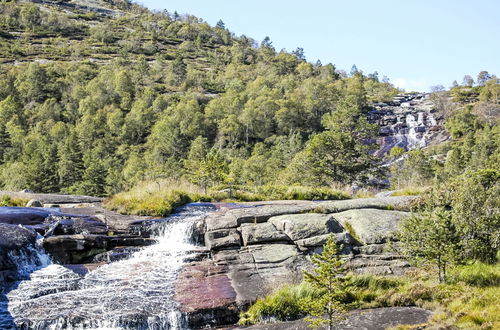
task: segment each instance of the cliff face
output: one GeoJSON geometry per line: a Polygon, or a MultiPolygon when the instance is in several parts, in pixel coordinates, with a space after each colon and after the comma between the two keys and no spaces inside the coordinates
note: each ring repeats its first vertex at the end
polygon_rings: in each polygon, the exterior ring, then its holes
{"type": "Polygon", "coordinates": [[[375,142],[380,146],[374,154],[379,157],[384,157],[394,147],[400,147],[406,150],[406,151],[439,144],[449,139],[449,136],[443,126],[444,118],[435,110],[435,106],[428,93],[415,93],[413,94],[402,94],[398,95],[390,102],[373,104],[373,109],[369,112],[368,117],[371,123],[376,123],[380,128],[378,137],[375,142]]]}

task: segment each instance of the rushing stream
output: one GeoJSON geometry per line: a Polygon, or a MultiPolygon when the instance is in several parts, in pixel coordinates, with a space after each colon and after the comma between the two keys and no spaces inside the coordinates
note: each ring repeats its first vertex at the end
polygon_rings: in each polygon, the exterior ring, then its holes
{"type": "MultiPolygon", "coordinates": [[[[204,205],[191,205],[183,208],[176,214],[154,225],[154,233],[159,243],[134,253],[127,259],[104,265],[82,277],[63,266],[54,264],[45,265],[29,274],[29,278],[18,283],[6,296],[8,300],[8,315],[18,327],[33,329],[175,329],[186,328],[173,298],[174,292],[174,281],[185,260],[199,253],[199,247],[194,246],[191,242],[193,222],[208,213],[213,207],[204,205]]],[[[0,313],[0,325],[6,316],[0,313]]]]}

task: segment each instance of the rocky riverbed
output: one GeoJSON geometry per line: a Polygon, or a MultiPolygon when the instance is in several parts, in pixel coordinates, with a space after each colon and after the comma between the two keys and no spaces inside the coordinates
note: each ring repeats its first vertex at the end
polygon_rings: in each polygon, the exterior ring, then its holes
{"type": "MultiPolygon", "coordinates": [[[[151,314],[158,308],[158,303],[140,310],[141,316],[116,310],[115,324],[125,328],[133,326],[185,327],[193,328],[236,324],[240,311],[281,284],[301,281],[302,271],[311,266],[310,255],[321,251],[327,236],[332,233],[344,247],[343,255],[352,272],[388,275],[402,274],[410,268],[409,264],[388,247],[398,245],[393,235],[400,220],[409,215],[408,211],[413,197],[386,197],[337,201],[283,201],[230,204],[214,204],[190,220],[188,227],[170,237],[186,235],[176,245],[188,246],[184,250],[174,253],[170,244],[167,249],[160,246],[173,239],[160,233],[166,220],[121,215],[105,210],[98,201],[72,196],[64,203],[64,195],[29,195],[48,208],[0,208],[0,278],[7,293],[9,285],[19,280],[18,263],[11,257],[17,252],[36,248],[41,236],[46,236],[40,244],[56,265],[44,266],[42,261],[30,260],[34,265],[32,277],[45,279],[56,275],[68,279],[58,296],[42,297],[27,304],[22,300],[26,292],[32,293],[34,280],[24,282],[9,293],[12,301],[19,299],[17,307],[4,308],[3,312],[13,316],[10,324],[30,324],[30,317],[37,319],[38,324],[63,328],[71,324],[80,324],[78,320],[94,310],[89,306],[80,315],[81,304],[68,303],[67,297],[78,301],[78,289],[97,290],[94,283],[108,283],[110,289],[117,288],[124,299],[134,290],[139,290],[142,278],[155,282],[149,275],[170,274],[164,285],[155,285],[161,291],[172,290],[170,295],[158,295],[159,299],[173,300],[168,305],[169,310],[175,309],[180,315],[174,323],[169,315],[157,320],[151,314]],[[181,264],[170,273],[161,260],[174,254],[181,264]],[[134,270],[128,278],[116,276],[124,263],[134,270]],[[52,305],[50,313],[43,312],[39,303],[52,305]],[[45,316],[60,317],[63,321],[44,320],[45,316]],[[66,307],[65,312],[56,310],[64,301],[66,307]],[[150,264],[147,255],[158,260],[150,264]],[[137,323],[141,318],[147,321],[137,323]]],[[[113,308],[121,308],[116,305],[106,307],[106,313],[113,313],[113,308]]],[[[169,236],[178,229],[169,226],[169,236]]],[[[175,217],[168,221],[176,223],[175,217]]]]}

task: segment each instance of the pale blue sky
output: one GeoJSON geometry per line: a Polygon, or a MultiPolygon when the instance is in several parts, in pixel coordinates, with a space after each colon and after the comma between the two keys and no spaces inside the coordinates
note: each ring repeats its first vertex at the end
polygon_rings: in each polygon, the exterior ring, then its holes
{"type": "Polygon", "coordinates": [[[422,0],[418,1],[390,0],[311,0],[307,1],[261,0],[240,1],[236,0],[189,0],[177,1],[143,0],[138,2],[152,9],[166,9],[171,12],[186,13],[202,18],[213,26],[221,18],[228,29],[238,35],[244,34],[260,42],[265,36],[269,36],[277,50],[284,48],[290,51],[298,47],[304,48],[307,60],[313,62],[319,59],[325,64],[330,62],[349,72],[353,63],[367,74],[378,70],[380,77],[387,75],[394,84],[407,90],[428,90],[430,86],[440,84],[449,87],[454,79],[461,83],[463,76],[468,73],[475,79],[479,71],[485,70],[500,76],[500,0],[422,0]]]}

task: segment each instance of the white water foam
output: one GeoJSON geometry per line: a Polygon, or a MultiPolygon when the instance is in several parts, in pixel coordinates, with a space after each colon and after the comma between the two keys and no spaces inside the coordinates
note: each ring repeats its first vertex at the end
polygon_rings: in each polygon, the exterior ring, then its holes
{"type": "Polygon", "coordinates": [[[173,217],[169,222],[158,225],[158,243],[135,253],[128,259],[104,265],[90,272],[82,279],[76,274],[61,265],[51,265],[30,274],[30,279],[21,282],[16,289],[7,294],[9,301],[8,309],[18,326],[36,329],[184,329],[186,326],[174,298],[174,285],[177,274],[182,267],[185,259],[196,254],[199,248],[190,243],[193,221],[206,215],[207,210],[190,208],[188,215],[173,217]]]}

